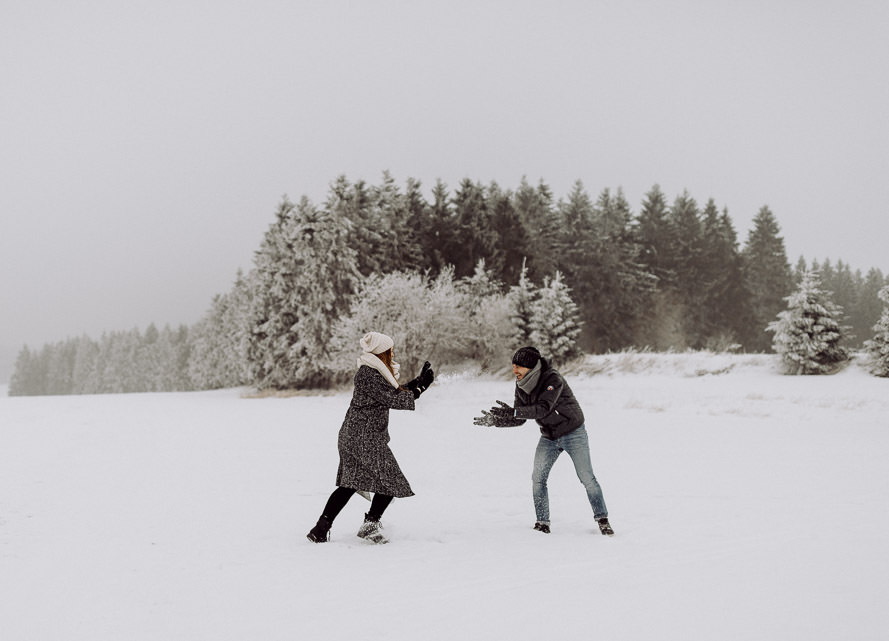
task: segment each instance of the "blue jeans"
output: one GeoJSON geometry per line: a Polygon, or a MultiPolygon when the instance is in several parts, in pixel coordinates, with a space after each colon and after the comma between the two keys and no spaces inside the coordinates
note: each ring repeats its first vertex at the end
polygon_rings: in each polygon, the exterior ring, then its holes
{"type": "Polygon", "coordinates": [[[556,460],[563,451],[567,452],[571,458],[578,478],[585,488],[595,519],[606,518],[608,514],[601,488],[594,474],[591,463],[588,436],[585,426],[583,425],[568,434],[553,441],[541,436],[535,454],[532,478],[532,491],[537,520],[548,524],[550,519],[547,483],[549,474],[556,460]]]}

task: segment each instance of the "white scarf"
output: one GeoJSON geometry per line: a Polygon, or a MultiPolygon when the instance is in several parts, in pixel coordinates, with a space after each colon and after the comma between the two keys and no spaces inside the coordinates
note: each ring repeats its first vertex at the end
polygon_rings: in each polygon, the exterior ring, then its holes
{"type": "Polygon", "coordinates": [[[367,365],[379,371],[393,387],[398,388],[398,377],[400,369],[400,365],[394,361],[392,363],[392,368],[394,375],[378,356],[369,352],[364,352],[358,359],[358,366],[367,365]]]}

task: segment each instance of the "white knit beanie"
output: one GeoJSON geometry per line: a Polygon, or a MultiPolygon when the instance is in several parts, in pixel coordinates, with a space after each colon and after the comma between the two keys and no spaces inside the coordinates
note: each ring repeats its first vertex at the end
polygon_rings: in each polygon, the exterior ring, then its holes
{"type": "Polygon", "coordinates": [[[394,342],[392,338],[384,334],[376,332],[368,332],[360,341],[360,345],[364,353],[380,354],[390,349],[394,346],[394,342]]]}

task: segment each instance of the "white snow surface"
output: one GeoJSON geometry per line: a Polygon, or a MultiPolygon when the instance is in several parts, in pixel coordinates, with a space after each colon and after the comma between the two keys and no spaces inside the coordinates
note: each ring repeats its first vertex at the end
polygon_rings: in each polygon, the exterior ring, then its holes
{"type": "Polygon", "coordinates": [[[552,534],[535,533],[530,481],[537,426],[503,429],[475,427],[471,419],[499,399],[511,401],[513,385],[506,377],[441,376],[419,401],[416,412],[391,412],[391,445],[417,496],[393,501],[383,520],[390,544],[375,547],[354,536],[369,504],[356,495],[335,523],[330,544],[314,545],[305,538],[334,487],[338,432],[350,394],[257,399],[245,397],[244,390],[165,394],[9,398],[0,396],[0,636],[4,641],[385,639],[395,640],[457,639],[760,640],[883,639],[889,629],[889,553],[889,380],[872,377],[856,364],[833,376],[797,377],[780,375],[775,358],[694,354],[593,357],[567,377],[586,413],[593,465],[605,495],[616,537],[598,535],[587,499],[566,454],[558,460],[550,479],[552,534]]]}

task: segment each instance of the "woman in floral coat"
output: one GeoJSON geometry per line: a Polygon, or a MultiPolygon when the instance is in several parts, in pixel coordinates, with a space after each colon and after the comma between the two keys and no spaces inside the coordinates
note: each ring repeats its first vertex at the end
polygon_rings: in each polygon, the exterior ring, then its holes
{"type": "Polygon", "coordinates": [[[307,536],[310,541],[320,543],[328,541],[333,521],[355,492],[374,493],[369,511],[365,516],[365,520],[357,535],[373,543],[388,543],[381,531],[380,519],[394,497],[408,497],[414,494],[389,447],[388,421],[390,409],[413,410],[415,401],[435,379],[429,361],[424,364],[420,375],[402,387],[398,383],[399,366],[394,360],[393,341],[389,336],[371,331],[360,340],[362,353],[358,360],[358,370],[355,376],[353,396],[338,436],[338,447],[340,459],[336,482],[337,488],[331,495],[317,523],[307,536]]]}

